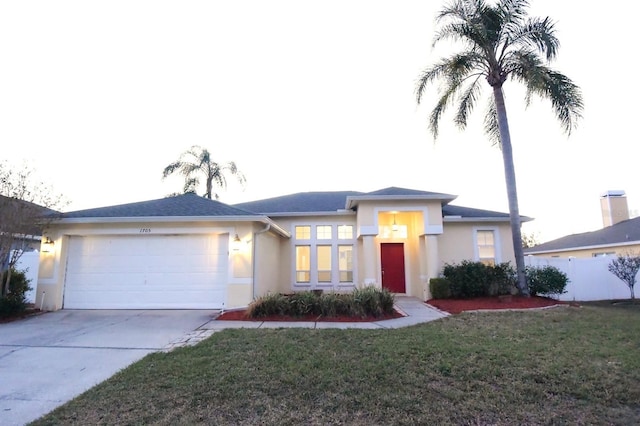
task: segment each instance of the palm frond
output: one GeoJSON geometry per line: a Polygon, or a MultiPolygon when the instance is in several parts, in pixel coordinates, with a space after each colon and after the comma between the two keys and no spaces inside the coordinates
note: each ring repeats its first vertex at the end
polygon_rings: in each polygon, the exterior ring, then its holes
{"type": "Polygon", "coordinates": [[[568,135],[576,125],[578,120],[582,117],[583,103],[582,95],[579,87],[564,75],[547,67],[533,54],[525,51],[511,55],[512,78],[524,84],[527,90],[525,99],[527,106],[530,104],[532,96],[536,95],[543,99],[550,99],[555,115],[568,135]]]}
{"type": "Polygon", "coordinates": [[[175,172],[182,166],[182,162],[180,161],[176,161],[166,166],[162,173],[162,179],[164,179],[175,172]]]}
{"type": "Polygon", "coordinates": [[[484,131],[492,145],[495,146],[501,147],[500,135],[497,112],[494,97],[490,95],[489,100],[485,114],[483,123],[484,127],[484,131]]]}
{"type": "Polygon", "coordinates": [[[511,45],[515,48],[533,48],[545,55],[547,61],[553,60],[557,55],[560,44],[559,40],[556,36],[555,23],[550,20],[551,19],[547,17],[543,19],[537,18],[530,18],[524,24],[516,25],[510,25],[505,27],[505,32],[509,39],[511,45]]]}
{"type": "Polygon", "coordinates": [[[459,103],[457,112],[454,118],[454,121],[459,128],[462,129],[466,128],[468,117],[473,110],[478,99],[482,91],[480,83],[481,74],[477,74],[475,79],[468,84],[466,90],[461,95],[459,99],[459,103]]]}
{"type": "Polygon", "coordinates": [[[470,51],[454,55],[448,58],[444,58],[437,64],[432,67],[425,70],[418,79],[418,83],[415,90],[417,103],[420,104],[424,93],[428,85],[434,81],[443,78],[447,80],[449,85],[463,81],[473,71],[478,71],[482,72],[485,68],[485,65],[483,56],[474,51],[470,51]]]}
{"type": "Polygon", "coordinates": [[[181,165],[180,172],[183,176],[188,177],[198,170],[200,170],[200,166],[199,164],[184,162],[181,165]]]}
{"type": "Polygon", "coordinates": [[[199,183],[199,179],[196,177],[192,177],[194,178],[185,179],[184,185],[183,188],[183,193],[187,194],[188,193],[196,193],[196,189],[199,183]]]}

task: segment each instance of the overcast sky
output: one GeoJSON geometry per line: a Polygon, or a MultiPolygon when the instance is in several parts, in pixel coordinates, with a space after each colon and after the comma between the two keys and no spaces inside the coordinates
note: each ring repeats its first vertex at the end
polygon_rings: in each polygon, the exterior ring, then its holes
{"type": "MultiPolygon", "coordinates": [[[[368,191],[394,186],[457,194],[456,205],[503,211],[508,211],[500,150],[489,145],[479,125],[484,108],[476,110],[476,121],[464,132],[457,131],[447,116],[435,144],[426,126],[436,87],[417,108],[413,90],[420,71],[436,61],[447,49],[431,50],[435,14],[443,2],[422,0],[384,1],[369,0],[105,1],[0,1],[0,137],[2,159],[17,165],[25,162],[69,201],[66,211],[161,198],[182,188],[179,178],[161,181],[162,169],[195,143],[209,149],[217,162],[235,161],[248,178],[246,189],[231,184],[220,200],[230,204],[303,191],[359,190],[368,191]]],[[[505,86],[522,214],[536,218],[524,227],[525,232],[539,232],[541,241],[601,227],[598,195],[609,189],[626,190],[631,210],[640,215],[639,160],[636,108],[631,106],[640,94],[625,60],[635,48],[638,4],[625,2],[623,9],[598,2],[532,0],[531,15],[554,18],[562,45],[554,66],[574,80],[583,90],[586,111],[578,129],[568,139],[550,112],[549,103],[538,101],[525,110],[521,90],[509,82],[505,86]]]]}

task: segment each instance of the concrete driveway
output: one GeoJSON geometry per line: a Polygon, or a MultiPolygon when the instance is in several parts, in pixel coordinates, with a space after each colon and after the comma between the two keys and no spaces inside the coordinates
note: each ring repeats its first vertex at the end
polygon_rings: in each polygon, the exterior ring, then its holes
{"type": "Polygon", "coordinates": [[[62,310],[0,325],[0,425],[22,425],[36,419],[111,376],[118,371],[152,352],[156,352],[210,321],[214,311],[188,310],[62,310]]]}

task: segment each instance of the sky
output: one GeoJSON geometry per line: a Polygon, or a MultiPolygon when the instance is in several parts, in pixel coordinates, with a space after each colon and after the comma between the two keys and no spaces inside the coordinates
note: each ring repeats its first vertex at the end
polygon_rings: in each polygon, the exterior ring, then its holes
{"type": "MultiPolygon", "coordinates": [[[[379,0],[93,1],[0,1],[0,159],[13,166],[25,165],[69,202],[62,210],[68,211],[161,198],[182,188],[180,177],[161,180],[162,170],[193,145],[204,146],[220,164],[233,160],[248,179],[244,189],[231,178],[227,191],[219,191],[220,201],[231,204],[299,192],[352,190],[367,192],[393,186],[458,195],[452,204],[508,212],[501,153],[481,132],[482,105],[465,131],[457,130],[449,116],[443,117],[440,136],[435,142],[427,129],[428,116],[438,89],[432,85],[421,106],[416,105],[414,91],[419,72],[456,50],[450,45],[432,49],[435,15],[444,2],[379,0]]],[[[585,106],[582,120],[569,138],[563,132],[546,101],[536,100],[526,109],[520,87],[509,81],[504,87],[514,153],[521,214],[535,219],[522,227],[542,242],[572,233],[595,230],[602,226],[598,196],[608,190],[625,190],[632,215],[640,215],[636,100],[640,90],[625,71],[627,54],[635,48],[638,5],[626,2],[623,9],[594,2],[531,0],[530,15],[553,18],[561,44],[558,59],[549,65],[571,78],[582,90],[585,106]]]]}

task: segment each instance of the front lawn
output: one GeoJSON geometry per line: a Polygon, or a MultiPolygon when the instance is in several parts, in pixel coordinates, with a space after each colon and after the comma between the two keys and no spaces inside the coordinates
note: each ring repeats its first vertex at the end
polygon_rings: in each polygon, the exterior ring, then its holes
{"type": "Polygon", "coordinates": [[[35,424],[236,424],[294,425],[307,424],[506,424],[640,424],[640,306],[604,306],[563,307],[531,312],[465,313],[418,326],[394,330],[325,330],[293,329],[225,330],[196,346],[150,355],[40,420],[35,424]]]}

